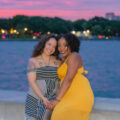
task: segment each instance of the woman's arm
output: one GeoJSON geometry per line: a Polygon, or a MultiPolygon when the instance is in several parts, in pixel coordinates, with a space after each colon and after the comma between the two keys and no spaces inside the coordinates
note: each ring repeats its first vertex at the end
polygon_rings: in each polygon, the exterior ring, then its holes
{"type": "Polygon", "coordinates": [[[68,67],[66,75],[61,85],[60,89],[56,98],[56,100],[61,100],[61,99],[67,91],[69,88],[72,82],[72,81],[78,70],[78,68],[80,68],[83,64],[81,57],[76,53],[72,53],[69,58],[67,62],[67,65],[68,67]]]}

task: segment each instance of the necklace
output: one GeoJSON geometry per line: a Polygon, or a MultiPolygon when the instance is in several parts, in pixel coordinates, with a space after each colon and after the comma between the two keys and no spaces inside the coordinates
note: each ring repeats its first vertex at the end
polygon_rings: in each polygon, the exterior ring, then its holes
{"type": "Polygon", "coordinates": [[[50,61],[50,57],[51,57],[50,55],[49,59],[47,63],[46,61],[41,54],[41,57],[43,61],[45,66],[49,66],[50,61]]]}

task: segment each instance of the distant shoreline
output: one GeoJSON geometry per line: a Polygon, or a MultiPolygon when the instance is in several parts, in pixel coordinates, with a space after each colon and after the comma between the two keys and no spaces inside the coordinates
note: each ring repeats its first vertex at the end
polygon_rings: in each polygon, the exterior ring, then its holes
{"type": "MultiPolygon", "coordinates": [[[[39,41],[41,39],[0,39],[0,41],[5,41],[3,42],[8,41],[39,41]]],[[[86,41],[120,41],[120,38],[116,39],[118,38],[114,39],[81,39],[79,40],[86,41]]]]}
{"type": "Polygon", "coordinates": [[[0,39],[0,41],[39,41],[41,39],[0,39]]]}

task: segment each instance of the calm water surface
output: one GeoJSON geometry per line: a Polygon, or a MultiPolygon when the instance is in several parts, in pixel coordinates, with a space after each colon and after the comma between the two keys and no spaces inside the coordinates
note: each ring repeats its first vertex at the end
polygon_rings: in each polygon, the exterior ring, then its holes
{"type": "MultiPolygon", "coordinates": [[[[81,45],[80,52],[79,52],[83,59],[85,69],[88,70],[89,74],[87,76],[89,80],[95,95],[96,96],[103,97],[120,98],[120,48],[120,41],[82,41],[81,45]]],[[[7,41],[3,42],[4,41],[0,42],[0,89],[5,90],[28,91],[28,83],[26,75],[26,70],[27,64],[33,50],[33,48],[37,42],[38,41],[7,41]]]]}

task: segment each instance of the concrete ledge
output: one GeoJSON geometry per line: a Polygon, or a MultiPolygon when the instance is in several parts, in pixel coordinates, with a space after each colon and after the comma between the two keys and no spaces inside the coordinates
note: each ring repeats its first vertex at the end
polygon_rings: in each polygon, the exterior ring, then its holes
{"type": "Polygon", "coordinates": [[[103,111],[95,110],[93,109],[90,115],[90,120],[120,120],[120,112],[115,112],[103,111]]]}
{"type": "Polygon", "coordinates": [[[93,106],[94,110],[104,111],[115,112],[120,112],[120,99],[114,98],[107,98],[95,97],[94,108],[93,106]]]}
{"type": "Polygon", "coordinates": [[[25,120],[25,108],[23,103],[18,103],[4,102],[0,102],[0,120],[25,120]]]}
{"type": "MultiPolygon", "coordinates": [[[[24,102],[25,102],[26,93],[24,92],[8,91],[0,90],[0,120],[25,120],[25,106],[24,102]]],[[[97,97],[96,99],[95,97],[95,103],[92,111],[90,116],[90,120],[120,120],[120,99],[116,99],[104,98],[97,97]]]]}

